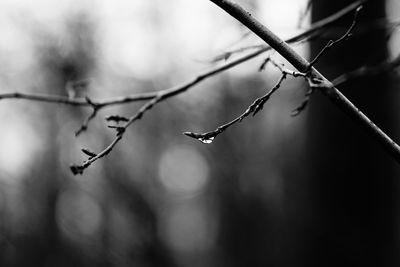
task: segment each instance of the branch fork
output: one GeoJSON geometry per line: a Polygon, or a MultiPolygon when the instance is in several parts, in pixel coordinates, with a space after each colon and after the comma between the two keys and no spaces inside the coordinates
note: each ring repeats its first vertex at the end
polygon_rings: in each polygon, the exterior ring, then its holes
{"type": "MultiPolygon", "coordinates": [[[[297,69],[301,72],[310,72],[312,77],[311,84],[328,98],[339,108],[355,121],[354,122],[367,132],[400,164],[400,146],[388,136],[352,103],[319,72],[312,66],[314,65],[306,60],[297,53],[286,43],[253,17],[239,5],[228,0],[209,0],[212,2],[243,24],[257,35],[273,48],[287,60],[297,69]]],[[[356,15],[360,9],[359,6],[367,1],[363,1],[357,6],[356,15]]]]}
{"type": "MultiPolygon", "coordinates": [[[[90,107],[92,111],[82,124],[80,129],[75,133],[78,135],[87,129],[89,122],[97,116],[99,110],[114,105],[119,105],[142,101],[147,101],[136,113],[129,117],[125,117],[117,115],[111,115],[105,118],[107,122],[113,122],[108,127],[116,131],[114,140],[98,154],[85,148],[81,150],[88,158],[80,165],[74,164],[69,167],[74,175],[82,174],[91,164],[109,154],[122,138],[127,128],[140,118],[155,105],[169,98],[185,92],[199,83],[220,73],[252,59],[274,48],[288,60],[298,71],[288,70],[281,64],[270,61],[283,73],[274,88],[270,89],[265,95],[258,98],[250,105],[242,115],[230,122],[219,127],[214,131],[203,134],[199,134],[187,132],[185,134],[205,143],[211,143],[217,135],[223,132],[233,124],[241,121],[250,114],[254,115],[262,109],[266,101],[280,86],[287,75],[295,77],[303,77],[308,80],[310,87],[306,93],[303,102],[291,114],[296,115],[306,108],[310,96],[314,90],[318,90],[328,96],[332,101],[349,115],[383,145],[388,152],[392,154],[395,159],[400,162],[400,155],[398,145],[388,137],[363,114],[320,74],[312,67],[316,61],[309,63],[293,51],[287,44],[300,43],[320,35],[324,30],[349,13],[354,11],[367,0],[356,1],[335,13],[315,23],[307,30],[284,41],[280,39],[239,6],[227,0],[210,0],[240,21],[264,40],[267,44],[251,47],[254,51],[222,64],[179,85],[159,91],[140,93],[115,97],[103,100],[94,100],[88,97],[82,98],[76,98],[72,95],[64,96],[33,93],[26,93],[12,92],[0,94],[0,99],[21,99],[83,107],[90,107]]],[[[378,68],[372,68],[368,72],[378,73],[399,66],[400,59],[392,62],[384,63],[378,68]]],[[[334,84],[346,82],[348,80],[362,75],[359,70],[349,75],[340,76],[334,84]]],[[[228,52],[227,60],[232,54],[244,52],[251,48],[244,48],[237,51],[228,52]]],[[[264,68],[260,65],[260,71],[264,68]]]]}

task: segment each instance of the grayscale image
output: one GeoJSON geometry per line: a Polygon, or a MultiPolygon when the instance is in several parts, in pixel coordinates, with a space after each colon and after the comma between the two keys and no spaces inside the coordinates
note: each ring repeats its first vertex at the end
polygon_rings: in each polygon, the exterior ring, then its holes
{"type": "Polygon", "coordinates": [[[0,267],[396,267],[400,264],[400,0],[172,0],[0,0],[0,267]]]}

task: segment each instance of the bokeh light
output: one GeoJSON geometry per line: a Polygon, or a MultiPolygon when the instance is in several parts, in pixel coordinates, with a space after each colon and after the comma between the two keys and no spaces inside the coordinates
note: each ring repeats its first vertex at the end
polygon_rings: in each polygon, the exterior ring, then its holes
{"type": "Polygon", "coordinates": [[[6,179],[6,182],[14,183],[19,181],[19,177],[26,173],[35,158],[35,156],[43,152],[45,144],[43,139],[39,136],[39,132],[35,128],[29,120],[25,117],[23,113],[11,114],[11,112],[4,110],[3,116],[0,116],[0,119],[7,116],[7,122],[0,132],[0,171],[9,174],[7,175],[0,175],[0,179],[6,179]]]}
{"type": "Polygon", "coordinates": [[[94,198],[82,192],[71,190],[69,190],[62,193],[58,199],[57,208],[57,220],[60,228],[65,236],[75,241],[89,238],[93,238],[97,235],[101,225],[102,217],[100,206],[94,198]]]}
{"type": "Polygon", "coordinates": [[[208,210],[198,205],[192,205],[192,203],[184,203],[184,204],[173,207],[168,214],[165,220],[166,220],[163,227],[163,234],[166,241],[173,249],[182,252],[186,252],[203,251],[211,248],[214,244],[216,236],[216,229],[214,220],[208,210]]]}
{"type": "Polygon", "coordinates": [[[209,167],[207,161],[201,153],[193,147],[182,145],[167,148],[162,154],[158,166],[158,170],[159,178],[162,183],[169,192],[180,195],[192,195],[203,190],[207,183],[209,178],[209,167]]]}

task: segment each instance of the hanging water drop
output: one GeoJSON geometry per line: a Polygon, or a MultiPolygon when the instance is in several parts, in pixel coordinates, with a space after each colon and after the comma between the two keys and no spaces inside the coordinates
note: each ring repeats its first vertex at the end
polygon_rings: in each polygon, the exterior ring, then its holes
{"type": "Polygon", "coordinates": [[[203,134],[201,134],[190,132],[184,132],[183,134],[192,138],[194,138],[201,142],[205,144],[211,144],[215,138],[216,133],[214,136],[211,134],[210,134],[211,132],[203,134]]]}
{"type": "Polygon", "coordinates": [[[199,140],[199,141],[205,144],[211,144],[213,141],[215,137],[208,137],[210,138],[205,137],[196,138],[199,140]]]}

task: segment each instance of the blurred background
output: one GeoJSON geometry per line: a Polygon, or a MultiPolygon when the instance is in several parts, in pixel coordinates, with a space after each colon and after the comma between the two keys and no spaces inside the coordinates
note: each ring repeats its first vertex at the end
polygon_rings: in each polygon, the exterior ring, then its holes
{"type": "MultiPolygon", "coordinates": [[[[289,114],[303,99],[308,85],[301,79],[288,78],[259,114],[232,127],[207,145],[182,135],[184,131],[207,132],[237,117],[258,97],[275,84],[280,75],[276,68],[268,65],[264,72],[257,71],[267,54],[206,80],[187,92],[159,104],[128,129],[123,139],[107,157],[96,162],[80,176],[72,176],[68,165],[86,160],[80,149],[84,147],[98,152],[112,141],[115,131],[109,130],[103,117],[116,114],[129,116],[137,111],[141,102],[102,109],[83,134],[76,138],[74,134],[91,109],[21,100],[0,100],[0,266],[300,266],[398,266],[400,259],[399,183],[400,167],[357,126],[318,93],[314,95],[308,108],[297,118],[289,114]]],[[[0,92],[25,92],[68,95],[71,83],[87,80],[89,84],[73,92],[79,97],[88,95],[94,99],[165,89],[181,83],[223,62],[212,63],[214,57],[229,50],[263,43],[208,0],[101,0],[61,0],[0,0],[0,92]]],[[[316,66],[331,79],[362,66],[373,66],[396,57],[400,51],[398,30],[387,23],[400,18],[400,2],[396,0],[371,0],[362,11],[353,38],[329,51],[316,66]]],[[[350,81],[339,87],[353,102],[395,140],[400,141],[399,114],[399,72],[391,71],[350,81]]],[[[305,30],[312,22],[332,14],[353,1],[313,1],[310,8],[307,0],[243,0],[239,2],[284,39],[305,30]]],[[[351,13],[325,31],[319,38],[295,46],[296,50],[308,59],[316,55],[328,40],[337,38],[347,30],[353,18],[351,13]]],[[[283,59],[271,52],[271,56],[278,62],[284,63],[283,59]]]]}

